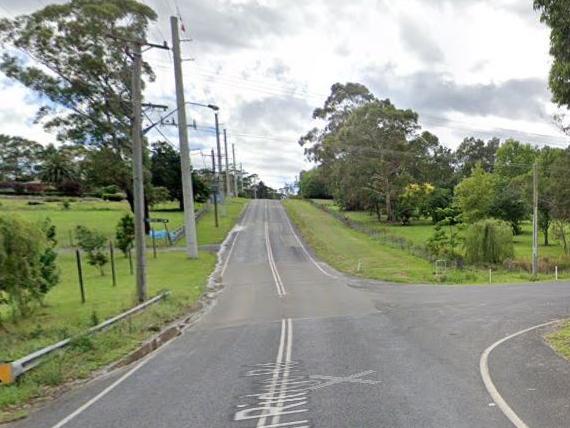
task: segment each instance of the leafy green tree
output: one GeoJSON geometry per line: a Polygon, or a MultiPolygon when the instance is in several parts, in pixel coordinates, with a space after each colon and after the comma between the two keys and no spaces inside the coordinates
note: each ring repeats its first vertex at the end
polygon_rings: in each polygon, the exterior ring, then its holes
{"type": "Polygon", "coordinates": [[[328,190],[326,179],[322,168],[318,167],[308,171],[303,171],[300,173],[299,190],[302,197],[309,199],[331,199],[332,196],[328,190]]]}
{"type": "Polygon", "coordinates": [[[41,161],[41,155],[43,148],[39,143],[19,137],[11,136],[0,134],[0,181],[29,181],[34,179],[37,174],[38,166],[41,161]]]}
{"type": "Polygon", "coordinates": [[[498,264],[514,256],[514,250],[512,229],[510,225],[504,221],[493,219],[485,219],[470,225],[466,233],[464,243],[466,260],[471,264],[485,263],[498,264]]]}
{"type": "Polygon", "coordinates": [[[426,210],[427,204],[431,195],[435,189],[431,184],[427,183],[421,184],[413,183],[406,186],[399,198],[397,210],[397,216],[403,225],[409,225],[412,218],[419,218],[426,210]]]}
{"type": "MultiPolygon", "coordinates": [[[[182,182],[180,160],[180,154],[171,145],[166,142],[157,142],[152,145],[151,159],[150,157],[151,182],[154,187],[163,187],[168,189],[171,199],[178,200],[180,205],[180,209],[183,210],[183,199],[182,182]]],[[[199,202],[203,202],[207,201],[210,195],[210,190],[202,176],[193,170],[192,174],[193,184],[194,199],[199,202]]]]}
{"type": "Polygon", "coordinates": [[[518,235],[522,233],[521,222],[528,217],[530,208],[523,194],[520,189],[512,185],[506,184],[497,180],[496,186],[492,193],[494,197],[491,205],[489,209],[488,216],[503,220],[510,223],[514,234],[518,235]]]}
{"type": "MultiPolygon", "coordinates": [[[[42,297],[57,281],[56,273],[53,269],[53,261],[46,258],[48,251],[53,245],[46,240],[46,232],[39,227],[13,216],[3,215],[0,218],[0,302],[6,302],[11,305],[14,315],[28,316],[32,311],[31,302],[40,301],[42,297]]],[[[48,228],[47,236],[51,236],[51,232],[48,228]]]]}
{"type": "Polygon", "coordinates": [[[116,242],[118,247],[123,253],[127,258],[129,250],[133,247],[135,238],[135,228],[133,216],[128,214],[121,218],[117,226],[116,231],[116,242]]]}
{"type": "Polygon", "coordinates": [[[426,202],[423,214],[432,218],[432,222],[436,224],[444,219],[443,214],[449,214],[448,209],[452,209],[455,213],[454,216],[459,215],[458,210],[452,206],[453,202],[453,195],[451,190],[446,188],[435,188],[433,192],[429,196],[426,202]]]}
{"type": "Polygon", "coordinates": [[[88,262],[90,265],[98,267],[102,276],[104,275],[104,266],[109,261],[105,251],[107,240],[103,234],[95,230],[92,230],[84,226],[80,225],[76,227],[75,235],[79,246],[87,255],[88,262]]]}
{"type": "Polygon", "coordinates": [[[462,213],[463,220],[467,223],[473,223],[488,217],[495,197],[496,178],[490,173],[485,171],[481,165],[477,164],[474,168],[470,176],[459,183],[455,190],[455,202],[462,213]]]}
{"type": "MultiPolygon", "coordinates": [[[[47,102],[40,109],[36,118],[49,131],[55,131],[59,141],[89,146],[93,150],[107,149],[107,154],[113,156],[113,165],[121,164],[125,167],[113,169],[115,173],[107,178],[122,187],[127,195],[132,207],[132,182],[130,169],[132,116],[131,99],[131,66],[125,51],[125,40],[135,39],[144,40],[149,23],[158,17],[151,8],[135,0],[102,0],[96,1],[72,0],[68,2],[48,6],[31,14],[0,20],[0,42],[7,46],[17,47],[18,50],[5,50],[0,63],[0,71],[41,95],[47,102]],[[33,60],[22,57],[21,51],[33,60]]],[[[149,64],[143,63],[143,77],[151,81],[154,77],[149,64]]]]}
{"type": "Polygon", "coordinates": [[[551,67],[549,79],[549,84],[553,97],[553,101],[560,106],[570,107],[570,21],[568,18],[568,12],[570,9],[570,0],[534,0],[534,8],[541,13],[541,21],[549,26],[551,30],[550,37],[550,53],[554,59],[551,67]]]}
{"type": "Polygon", "coordinates": [[[76,181],[78,178],[78,174],[75,167],[74,159],[72,159],[72,152],[68,151],[65,146],[58,148],[51,144],[42,151],[41,156],[40,176],[41,180],[54,186],[59,186],[65,181],[76,181]]]}
{"type": "Polygon", "coordinates": [[[510,180],[522,175],[532,172],[533,164],[538,154],[537,149],[528,144],[524,144],[512,139],[508,139],[499,147],[496,153],[496,159],[494,172],[503,178],[510,180]]]}
{"type": "Polygon", "coordinates": [[[496,153],[500,144],[500,140],[496,138],[491,139],[486,143],[482,140],[471,137],[469,138],[465,138],[456,150],[455,154],[459,175],[462,177],[468,177],[476,165],[480,165],[483,170],[487,172],[492,172],[494,167],[496,153]]]}
{"type": "Polygon", "coordinates": [[[555,233],[560,240],[566,254],[570,255],[570,250],[567,237],[567,228],[570,221],[570,174],[568,174],[568,167],[570,160],[570,152],[566,150],[559,154],[551,164],[547,190],[549,208],[549,212],[553,219],[555,233]]]}

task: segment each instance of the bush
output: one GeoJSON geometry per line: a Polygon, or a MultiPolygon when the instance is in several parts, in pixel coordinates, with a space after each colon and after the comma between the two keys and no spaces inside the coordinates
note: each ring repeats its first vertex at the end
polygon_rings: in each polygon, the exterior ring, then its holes
{"type": "Polygon", "coordinates": [[[502,263],[507,259],[512,258],[514,254],[513,235],[511,225],[504,221],[492,219],[485,219],[471,225],[467,231],[465,238],[465,253],[467,261],[472,264],[485,263],[489,263],[493,264],[502,263]]]}
{"type": "Polygon", "coordinates": [[[120,202],[121,201],[124,199],[124,195],[120,193],[112,193],[114,194],[103,193],[102,196],[101,196],[103,200],[108,201],[120,202]]]}
{"type": "Polygon", "coordinates": [[[47,223],[41,228],[12,216],[0,216],[0,303],[7,303],[11,305],[15,314],[26,316],[31,312],[30,304],[34,301],[40,301],[45,293],[56,284],[59,278],[55,264],[55,253],[52,253],[54,244],[55,229],[47,223]]]}
{"type": "Polygon", "coordinates": [[[88,262],[90,265],[99,267],[101,275],[104,275],[103,266],[108,262],[108,258],[104,252],[107,240],[103,234],[95,230],[91,230],[84,226],[77,226],[75,235],[79,246],[83,251],[87,253],[88,262]]]}
{"type": "Polygon", "coordinates": [[[135,227],[133,218],[129,213],[121,218],[117,226],[116,233],[116,238],[117,246],[127,257],[129,249],[133,247],[135,236],[135,227]]]}

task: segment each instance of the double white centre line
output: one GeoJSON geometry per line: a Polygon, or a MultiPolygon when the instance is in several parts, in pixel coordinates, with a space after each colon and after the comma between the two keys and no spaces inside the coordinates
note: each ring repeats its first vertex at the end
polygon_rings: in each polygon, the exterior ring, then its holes
{"type": "MultiPolygon", "coordinates": [[[[265,239],[268,258],[269,263],[274,280],[277,291],[278,297],[283,297],[287,294],[284,286],[280,276],[274,259],[269,236],[269,225],[267,219],[265,222],[265,239]]],[[[267,217],[267,204],[266,206],[266,219],[267,217]]]]}

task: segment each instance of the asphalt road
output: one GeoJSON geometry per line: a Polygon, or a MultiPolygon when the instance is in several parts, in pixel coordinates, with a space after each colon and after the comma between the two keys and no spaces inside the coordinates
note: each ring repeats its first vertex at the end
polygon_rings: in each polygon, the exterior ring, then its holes
{"type": "Polygon", "coordinates": [[[279,201],[255,201],[250,204],[236,236],[223,276],[225,288],[214,307],[198,324],[150,358],[134,366],[96,380],[61,397],[15,426],[21,427],[137,427],[353,427],[570,427],[570,365],[546,346],[541,338],[549,326],[532,330],[500,343],[488,355],[488,365],[481,367],[481,356],[487,348],[507,336],[542,323],[570,316],[570,283],[484,287],[402,286],[346,278],[311,257],[296,236],[279,201]],[[489,380],[498,395],[492,397],[483,380],[486,366],[489,380]]]}

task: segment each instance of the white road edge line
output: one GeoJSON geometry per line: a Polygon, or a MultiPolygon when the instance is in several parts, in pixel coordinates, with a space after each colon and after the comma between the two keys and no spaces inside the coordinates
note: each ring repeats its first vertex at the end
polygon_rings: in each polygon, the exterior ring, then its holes
{"type": "Polygon", "coordinates": [[[339,279],[339,277],[328,272],[319,265],[319,264],[312,256],[306,248],[295,231],[289,218],[285,211],[285,217],[292,233],[298,243],[306,255],[309,259],[322,273],[331,278],[335,279],[339,279]]]}
{"type": "Polygon", "coordinates": [[[494,343],[485,350],[481,356],[480,361],[480,371],[483,381],[488,392],[491,396],[494,402],[516,428],[529,428],[527,424],[522,420],[506,402],[498,391],[493,382],[490,373],[488,363],[489,356],[494,349],[509,340],[526,333],[544,327],[557,323],[559,320],[549,321],[520,331],[510,335],[494,343]]]}
{"type": "MultiPolygon", "coordinates": [[[[281,329],[280,342],[276,359],[275,367],[272,378],[272,381],[269,394],[272,397],[275,391],[279,377],[281,364],[283,360],[285,348],[285,342],[287,335],[286,333],[288,324],[285,319],[281,319],[281,329]]],[[[261,428],[265,427],[267,416],[262,416],[258,421],[256,427],[261,428]]]]}
{"type": "Polygon", "coordinates": [[[126,380],[155,357],[165,347],[161,347],[155,351],[128,371],[118,379],[94,397],[81,406],[59,422],[50,428],[60,428],[64,426],[83,412],[89,408],[109,393],[119,385],[126,380]]]}
{"type": "MultiPolygon", "coordinates": [[[[236,233],[235,231],[235,236],[222,269],[220,273],[220,277],[223,278],[223,274],[224,275],[230,260],[237,240],[241,230],[237,229],[236,233]]],[[[250,212],[250,206],[252,206],[248,204],[246,211],[244,215],[243,220],[239,226],[245,225],[247,222],[247,218],[250,212]]]]}

